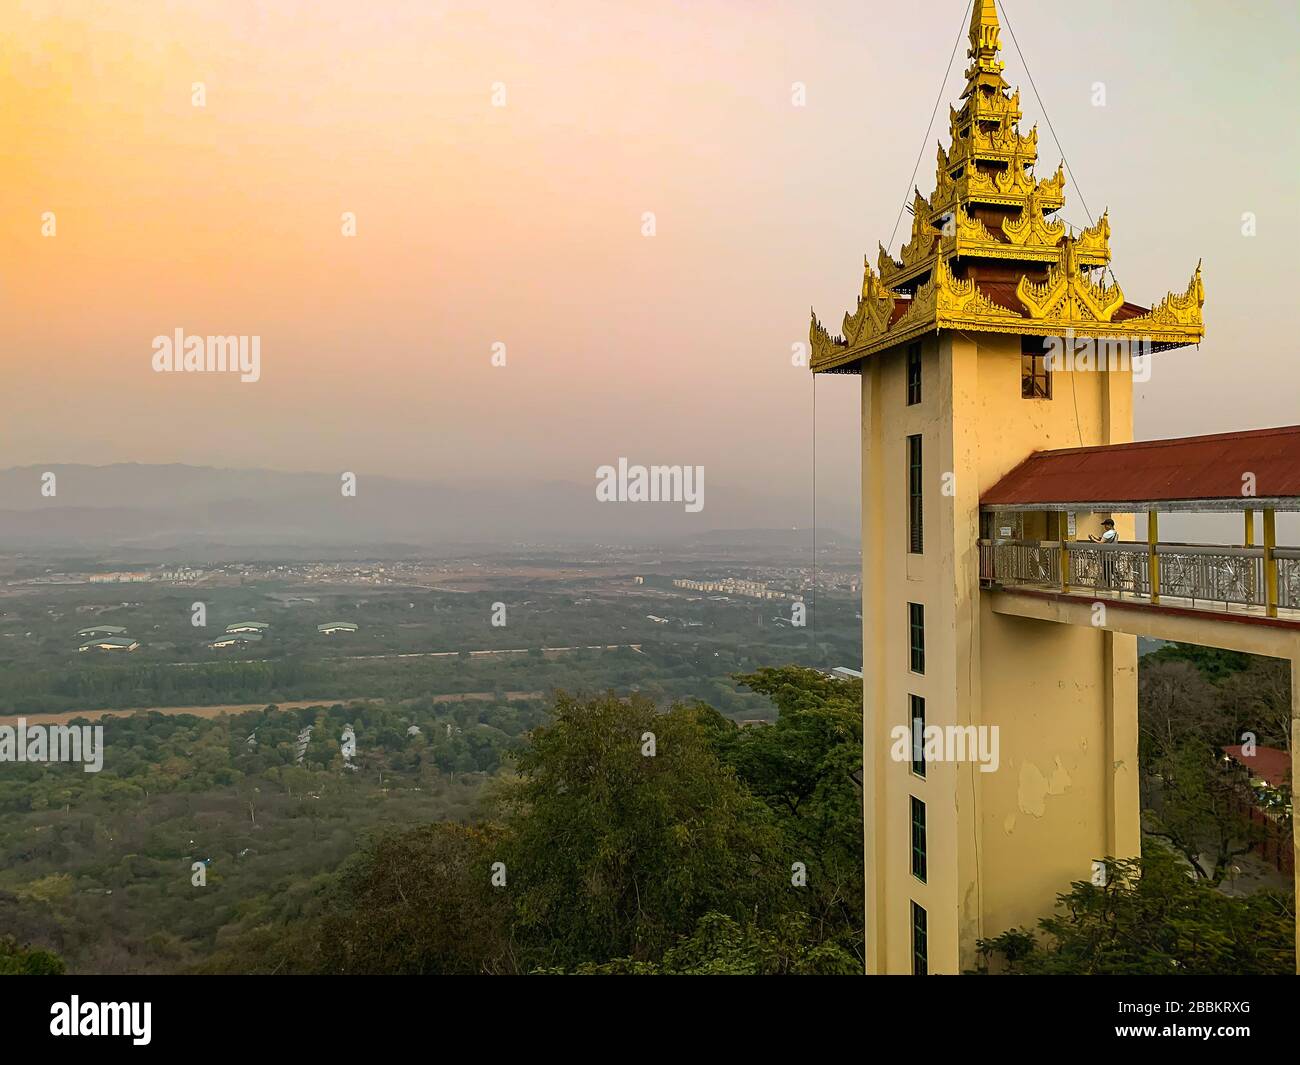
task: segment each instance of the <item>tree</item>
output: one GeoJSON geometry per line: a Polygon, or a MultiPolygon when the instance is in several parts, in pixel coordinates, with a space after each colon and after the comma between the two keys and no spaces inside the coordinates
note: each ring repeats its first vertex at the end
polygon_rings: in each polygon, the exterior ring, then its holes
{"type": "Polygon", "coordinates": [[[494,837],[491,829],[441,822],[378,837],[349,859],[324,889],[322,904],[308,917],[284,925],[260,924],[228,940],[199,971],[213,973],[278,973],[426,975],[516,972],[508,940],[508,906],[488,885],[487,873],[494,837]]]}
{"type": "Polygon", "coordinates": [[[1247,852],[1262,835],[1260,827],[1243,817],[1240,809],[1252,797],[1241,779],[1212,749],[1197,741],[1190,741],[1158,757],[1150,771],[1156,784],[1154,805],[1146,811],[1147,832],[1169,842],[1190,864],[1196,874],[1217,887],[1229,871],[1233,859],[1247,852]]]}
{"type": "Polygon", "coordinates": [[[1208,744],[1231,742],[1231,728],[1225,724],[1218,706],[1218,693],[1211,681],[1192,663],[1184,659],[1160,659],[1153,653],[1142,658],[1139,676],[1139,762],[1144,765],[1167,753],[1189,738],[1201,739],[1208,744]]]}
{"type": "Polygon", "coordinates": [[[741,728],[717,726],[718,744],[724,760],[735,767],[742,782],[772,807],[780,827],[808,871],[806,907],[813,919],[809,931],[818,939],[832,939],[864,963],[864,843],[862,817],[862,685],[829,677],[815,670],[787,667],[765,669],[736,678],[752,690],[771,698],[779,710],[775,724],[741,728]]]}
{"type": "Polygon", "coordinates": [[[660,963],[625,958],[603,963],[586,963],[573,970],[573,975],[862,975],[860,960],[834,943],[816,943],[810,933],[808,916],[801,914],[779,918],[772,930],[743,924],[723,914],[711,912],[701,917],[693,934],[668,950],[660,963]]]}
{"type": "Polygon", "coordinates": [[[490,860],[494,852],[492,830],[441,822],[377,840],[341,874],[336,901],[314,934],[317,969],[331,973],[440,974],[502,973],[514,969],[506,936],[507,914],[504,896],[489,884],[490,860]]]}
{"type": "Polygon", "coordinates": [[[1235,723],[1233,744],[1242,743],[1242,733],[1248,731],[1256,735],[1259,744],[1291,751],[1292,687],[1290,663],[1286,660],[1253,656],[1248,669],[1230,674],[1220,685],[1224,704],[1234,711],[1235,723]]]}
{"type": "Polygon", "coordinates": [[[764,920],[793,906],[789,874],[791,860],[764,804],[752,796],[713,751],[698,708],[676,706],[661,715],[646,697],[620,698],[612,694],[581,701],[560,692],[549,725],[536,729],[518,762],[519,776],[498,799],[505,835],[502,848],[514,907],[514,930],[527,966],[569,966],[611,958],[656,959],[695,928],[697,920],[710,910],[742,920],[764,920]]]}
{"type": "Polygon", "coordinates": [[[1174,643],[1162,647],[1144,657],[1153,661],[1188,661],[1209,678],[1217,681],[1235,672],[1249,668],[1252,656],[1242,652],[1192,644],[1174,643]]]}
{"type": "Polygon", "coordinates": [[[1294,973],[1294,899],[1267,890],[1247,896],[1226,896],[1202,879],[1191,877],[1178,857],[1158,846],[1137,859],[1106,859],[1107,877],[1104,887],[1077,881],[1070,892],[1059,895],[1055,914],[1039,921],[1040,937],[1025,929],[1014,929],[976,943],[982,958],[978,973],[1109,975],[1289,975],[1294,973]]]}
{"type": "Polygon", "coordinates": [[[63,960],[56,954],[50,951],[19,946],[14,936],[0,936],[0,975],[63,975],[66,970],[63,960]]]}

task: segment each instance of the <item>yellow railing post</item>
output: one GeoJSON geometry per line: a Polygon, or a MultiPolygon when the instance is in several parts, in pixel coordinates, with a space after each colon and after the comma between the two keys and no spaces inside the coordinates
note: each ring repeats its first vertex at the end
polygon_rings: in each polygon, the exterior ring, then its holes
{"type": "MultiPolygon", "coordinates": [[[[1244,546],[1250,548],[1255,546],[1255,515],[1253,509],[1247,509],[1244,513],[1244,546]]],[[[1258,593],[1255,568],[1252,560],[1248,570],[1249,594],[1252,604],[1256,602],[1258,593]]]]}
{"type": "Polygon", "coordinates": [[[1150,601],[1154,604],[1159,602],[1160,598],[1159,590],[1160,586],[1159,559],[1156,548],[1158,543],[1158,516],[1156,511],[1152,510],[1148,512],[1148,549],[1150,596],[1150,601]]]}
{"type": "Polygon", "coordinates": [[[1062,511],[1059,515],[1058,526],[1058,537],[1060,553],[1060,560],[1059,564],[1061,588],[1063,592],[1068,592],[1070,581],[1070,564],[1068,546],[1069,542],[1068,535],[1068,515],[1062,511]]]}
{"type": "Polygon", "coordinates": [[[1274,553],[1276,546],[1276,530],[1275,511],[1271,509],[1264,509],[1264,571],[1267,611],[1268,617],[1278,617],[1278,567],[1274,553]]]}

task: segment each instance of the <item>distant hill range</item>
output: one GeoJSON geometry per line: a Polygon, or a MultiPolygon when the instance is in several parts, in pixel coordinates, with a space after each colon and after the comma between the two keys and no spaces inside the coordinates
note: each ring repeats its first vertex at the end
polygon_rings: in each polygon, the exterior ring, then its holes
{"type": "MultiPolygon", "coordinates": [[[[56,465],[0,469],[0,550],[48,549],[99,554],[108,548],[149,553],[188,547],[222,555],[225,548],[371,548],[405,546],[418,549],[451,543],[518,543],[523,542],[648,543],[688,539],[719,547],[729,543],[775,547],[809,542],[810,502],[756,499],[706,481],[704,510],[694,515],[673,503],[601,503],[595,499],[595,483],[481,481],[448,483],[411,481],[359,473],[355,498],[343,497],[339,474],[146,464],[56,465]],[[42,476],[49,471],[56,476],[56,495],[50,499],[41,495],[42,476]]],[[[852,543],[840,530],[856,527],[856,499],[837,505],[819,502],[820,541],[852,543]]]]}

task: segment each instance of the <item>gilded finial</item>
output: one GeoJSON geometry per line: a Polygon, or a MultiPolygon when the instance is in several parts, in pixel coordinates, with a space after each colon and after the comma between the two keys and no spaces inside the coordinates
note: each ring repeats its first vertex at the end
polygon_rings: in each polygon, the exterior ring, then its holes
{"type": "Polygon", "coordinates": [[[973,6],[969,37],[970,45],[968,57],[974,59],[993,58],[1000,49],[1000,27],[996,10],[995,0],[976,0],[973,6]]]}

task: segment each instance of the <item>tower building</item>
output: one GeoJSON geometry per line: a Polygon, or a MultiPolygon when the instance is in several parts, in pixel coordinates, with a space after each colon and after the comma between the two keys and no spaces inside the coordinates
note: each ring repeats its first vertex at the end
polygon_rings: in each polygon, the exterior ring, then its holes
{"type": "Polygon", "coordinates": [[[1108,215],[1077,231],[1059,217],[1067,194],[1064,166],[1038,177],[1038,129],[1021,132],[1020,97],[1004,80],[995,0],[975,0],[971,19],[965,89],[949,116],[948,147],[939,147],[935,188],[929,197],[914,193],[911,235],[896,259],[882,245],[875,270],[867,262],[860,296],[835,336],[812,316],[812,372],[861,376],[864,708],[864,803],[868,973],[958,973],[976,964],[976,940],[1019,925],[1034,926],[1073,881],[1090,879],[1096,858],[1135,856],[1140,848],[1137,752],[1136,637],[1116,623],[1061,623],[998,608],[993,577],[1010,584],[1005,551],[996,575],[981,566],[982,549],[1001,543],[1062,545],[1057,555],[1025,555],[1047,569],[1037,576],[1063,594],[1061,559],[1073,557],[1065,541],[1101,533],[1104,518],[1113,518],[1121,542],[1132,542],[1139,499],[1125,510],[1120,499],[981,506],[986,494],[1035,453],[1128,444],[1133,436],[1131,355],[1197,344],[1203,336],[1201,267],[1196,265],[1184,289],[1146,307],[1130,302],[1110,274],[1108,215]]]}

